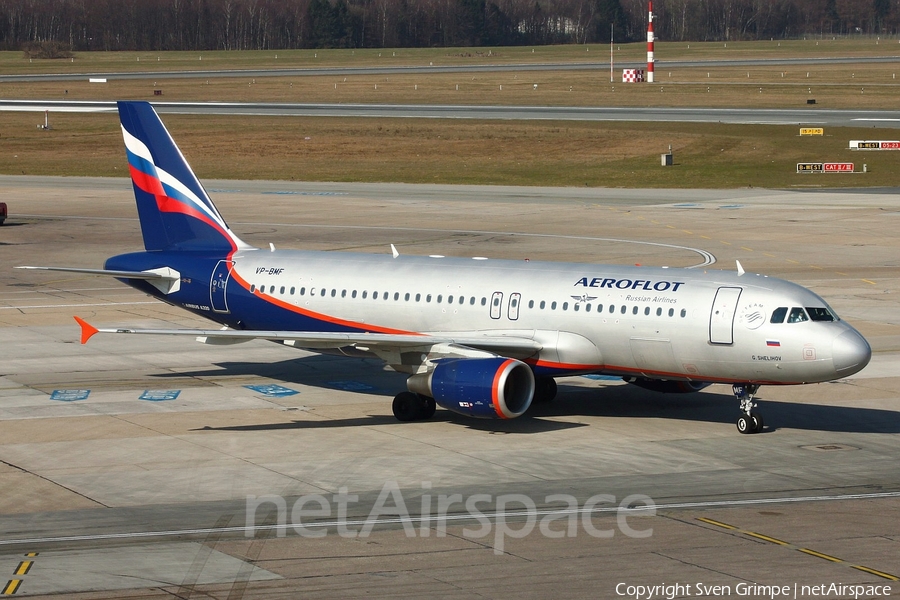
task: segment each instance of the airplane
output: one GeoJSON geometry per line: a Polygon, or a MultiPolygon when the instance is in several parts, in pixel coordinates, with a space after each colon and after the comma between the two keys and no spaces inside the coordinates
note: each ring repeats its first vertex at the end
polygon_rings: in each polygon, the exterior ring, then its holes
{"type": "Polygon", "coordinates": [[[654,267],[400,255],[394,246],[383,254],[262,249],[246,244],[227,225],[149,102],[121,101],[118,108],[145,250],[110,257],[103,268],[21,267],[111,276],[149,295],[218,324],[222,329],[164,329],[98,328],[77,317],[83,345],[96,333],[189,336],[212,346],[263,339],[310,351],[356,357],[375,357],[407,376],[407,389],[393,397],[392,412],[400,422],[431,418],[437,407],[476,418],[511,419],[525,414],[534,400],[551,400],[556,394],[555,377],[583,374],[604,374],[653,391],[675,393],[695,392],[713,383],[730,384],[741,409],[736,428],[742,433],[757,433],[765,426],[754,399],[761,385],[791,385],[830,381],[856,374],[868,364],[872,352],[867,340],[812,291],[785,280],[745,272],[738,261],[736,271],[654,267]]]}

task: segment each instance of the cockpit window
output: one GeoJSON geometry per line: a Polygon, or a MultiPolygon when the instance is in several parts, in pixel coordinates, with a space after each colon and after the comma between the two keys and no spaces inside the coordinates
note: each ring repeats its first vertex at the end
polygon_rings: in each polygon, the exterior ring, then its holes
{"type": "Polygon", "coordinates": [[[837,320],[832,312],[828,308],[822,307],[806,307],[806,310],[809,316],[812,321],[824,321],[829,322],[837,320]]]}
{"type": "Polygon", "coordinates": [[[787,323],[795,323],[804,322],[809,320],[806,313],[802,307],[793,307],[790,312],[787,323]]]}
{"type": "Polygon", "coordinates": [[[771,317],[770,322],[773,323],[783,323],[788,310],[788,307],[779,307],[774,310],[771,317]]]}

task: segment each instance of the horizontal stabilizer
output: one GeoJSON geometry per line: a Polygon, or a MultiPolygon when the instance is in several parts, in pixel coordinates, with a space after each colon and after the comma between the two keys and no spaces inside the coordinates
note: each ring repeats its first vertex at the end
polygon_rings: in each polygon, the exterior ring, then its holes
{"type": "Polygon", "coordinates": [[[18,266],[17,269],[39,270],[83,274],[97,276],[108,276],[123,279],[132,279],[147,280],[164,293],[168,294],[179,291],[181,276],[179,272],[167,267],[143,271],[127,271],[63,267],[29,266],[18,266]]]}

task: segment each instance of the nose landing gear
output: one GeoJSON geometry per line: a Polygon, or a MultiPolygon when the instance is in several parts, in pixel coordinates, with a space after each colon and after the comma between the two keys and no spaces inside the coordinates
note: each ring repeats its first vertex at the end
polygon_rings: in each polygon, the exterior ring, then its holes
{"type": "Polygon", "coordinates": [[[733,384],[733,393],[740,403],[740,408],[743,414],[737,420],[737,428],[740,433],[744,434],[757,433],[763,430],[764,426],[764,422],[760,413],[753,411],[757,406],[753,399],[759,388],[759,384],[733,384]]]}

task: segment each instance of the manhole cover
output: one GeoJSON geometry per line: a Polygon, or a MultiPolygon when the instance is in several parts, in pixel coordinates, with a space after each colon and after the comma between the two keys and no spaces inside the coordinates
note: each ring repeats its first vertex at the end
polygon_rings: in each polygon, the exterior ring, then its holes
{"type": "Polygon", "coordinates": [[[811,445],[801,446],[800,448],[808,450],[817,451],[829,451],[852,450],[857,450],[860,448],[849,445],[843,444],[821,444],[817,445],[811,445]]]}

